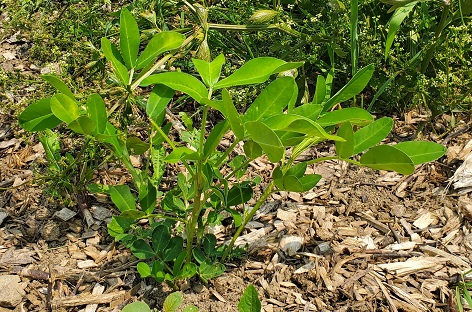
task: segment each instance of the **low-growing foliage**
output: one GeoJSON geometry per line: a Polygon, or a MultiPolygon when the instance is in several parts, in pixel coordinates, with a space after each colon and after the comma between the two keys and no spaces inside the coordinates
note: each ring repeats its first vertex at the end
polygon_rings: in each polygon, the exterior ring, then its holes
{"type": "Polygon", "coordinates": [[[119,212],[108,225],[109,234],[122,243],[141,261],[137,266],[140,275],[171,283],[198,275],[204,282],[223,273],[236,241],[256,212],[274,191],[304,192],[313,189],[321,178],[319,174],[306,174],[308,165],[328,159],[337,159],[379,170],[392,170],[404,174],[412,174],[416,165],[435,160],[445,153],[445,147],[431,142],[404,142],[394,145],[379,145],[391,131],[394,121],[386,116],[377,120],[368,112],[360,108],[340,108],[338,103],[350,100],[366,87],[374,71],[372,64],[359,69],[349,82],[332,96],[326,77],[318,76],[315,96],[312,102],[300,103],[298,95],[298,87],[293,77],[284,75],[288,71],[298,68],[303,62],[288,62],[272,57],[253,58],[226,77],[221,77],[221,70],[226,60],[223,54],[212,60],[192,59],[198,75],[177,71],[156,72],[190,40],[177,32],[160,32],[149,41],[144,49],[140,52],[140,35],[136,21],[127,10],[122,9],[120,19],[120,36],[119,49],[107,38],[102,38],[102,51],[111,65],[116,82],[122,86],[124,96],[108,110],[100,94],[91,94],[84,100],[74,94],[62,80],[45,77],[58,91],[55,95],[32,104],[19,115],[19,122],[27,131],[46,131],[65,123],[70,131],[107,147],[110,153],[126,167],[132,177],[133,185],[106,185],[92,184],[87,187],[90,192],[108,194],[119,212]],[[143,140],[129,132],[127,126],[114,118],[116,107],[140,102],[133,100],[135,91],[139,87],[148,92],[142,108],[148,119],[148,137],[143,140]],[[200,105],[198,110],[200,125],[195,128],[190,119],[177,131],[172,131],[173,124],[165,119],[169,104],[176,96],[176,91],[187,95],[189,100],[200,105]],[[259,157],[266,157],[273,165],[272,179],[261,185],[264,189],[259,198],[254,198],[254,189],[262,181],[247,174],[248,163],[259,157]],[[243,114],[235,106],[228,90],[261,83],[268,83],[243,114]],[[298,158],[308,149],[325,141],[335,141],[337,155],[304,161],[298,158]],[[220,243],[209,230],[224,219],[226,214],[232,216],[235,233],[228,243],[220,243]],[[171,165],[181,171],[175,173],[175,182],[168,191],[162,192],[160,187],[166,167],[171,165]],[[145,161],[139,169],[134,167],[130,157],[140,155],[145,161]],[[221,116],[220,121],[211,126],[208,121],[210,111],[221,116]],[[221,148],[220,143],[224,136],[232,139],[230,147],[221,148]],[[242,146],[245,154],[235,155],[236,146],[242,146]],[[253,206],[246,205],[252,200],[253,206]]]}

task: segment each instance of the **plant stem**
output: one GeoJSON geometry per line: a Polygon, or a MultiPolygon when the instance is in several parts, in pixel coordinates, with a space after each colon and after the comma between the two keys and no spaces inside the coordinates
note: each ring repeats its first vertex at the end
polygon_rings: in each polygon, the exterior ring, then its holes
{"type": "Polygon", "coordinates": [[[259,199],[256,204],[245,217],[243,222],[238,228],[232,239],[229,244],[225,249],[224,253],[221,259],[221,262],[224,262],[231,252],[235,242],[247,224],[253,217],[255,214],[270,195],[275,185],[273,181],[271,181],[260,198],[259,199]]]}
{"type": "Polygon", "coordinates": [[[231,145],[229,148],[227,148],[223,155],[219,158],[215,165],[215,167],[217,167],[218,168],[222,163],[229,155],[233,150],[235,147],[240,141],[241,140],[236,139],[231,145]]]}

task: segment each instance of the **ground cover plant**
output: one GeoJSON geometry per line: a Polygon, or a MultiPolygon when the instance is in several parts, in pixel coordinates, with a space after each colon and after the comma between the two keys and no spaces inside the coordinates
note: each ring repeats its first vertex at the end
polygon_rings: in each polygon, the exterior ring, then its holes
{"type": "Polygon", "coordinates": [[[123,87],[125,95],[108,109],[100,94],[92,94],[85,98],[76,96],[63,81],[51,75],[43,77],[59,91],[50,98],[45,98],[30,105],[19,116],[20,126],[29,131],[41,131],[46,138],[42,143],[52,166],[60,150],[50,130],[64,123],[72,133],[106,146],[111,154],[124,165],[132,177],[133,185],[88,185],[88,191],[108,194],[120,213],[108,225],[109,234],[129,248],[136,257],[142,260],[137,266],[140,275],[175,285],[176,281],[198,275],[204,282],[225,272],[224,264],[232,255],[234,243],[245,227],[273,191],[303,192],[312,189],[322,177],[317,174],[305,174],[308,165],[328,159],[339,159],[358,165],[380,170],[392,170],[404,174],[412,174],[415,166],[441,157],[446,149],[437,143],[416,141],[399,143],[395,145],[377,145],[392,131],[393,119],[386,117],[375,120],[369,112],[360,108],[342,108],[337,104],[349,100],[364,89],[374,72],[372,65],[361,68],[345,86],[332,95],[329,82],[322,76],[318,76],[314,99],[308,103],[298,103],[298,88],[294,78],[286,73],[301,66],[303,62],[288,62],[272,57],[261,57],[250,60],[225,78],[220,76],[225,60],[224,55],[219,55],[211,62],[201,59],[192,60],[200,79],[186,72],[164,70],[154,74],[179,52],[192,39],[171,31],[157,33],[140,52],[140,33],[136,21],[127,9],[121,9],[119,50],[107,37],[101,39],[102,51],[110,63],[116,82],[123,87]],[[190,118],[179,132],[171,131],[172,123],[166,121],[165,114],[177,90],[199,105],[200,126],[195,128],[190,118]],[[135,93],[139,86],[144,89],[153,85],[142,107],[136,104],[135,109],[142,108],[148,119],[147,138],[141,139],[128,131],[129,121],[115,114],[116,108],[124,106],[128,112],[136,102],[135,93]],[[262,193],[251,207],[244,205],[253,198],[255,186],[262,182],[258,178],[250,179],[246,174],[248,164],[262,155],[276,166],[262,193]],[[228,91],[232,88],[269,82],[243,114],[237,110],[228,91]],[[304,151],[329,139],[336,143],[336,155],[304,161],[297,159],[304,151]],[[225,213],[231,216],[235,231],[231,240],[226,244],[217,243],[216,236],[207,231],[213,226],[223,221],[225,213]],[[167,165],[179,169],[175,182],[167,192],[160,192],[159,187],[167,165]],[[140,169],[132,165],[131,156],[142,155],[146,164],[140,169]],[[210,112],[216,112],[223,117],[218,123],[209,126],[208,117],[210,112]],[[229,134],[232,141],[231,145],[223,150],[219,149],[221,139],[229,134]],[[243,145],[244,155],[235,155],[234,150],[239,145],[243,145]]]}

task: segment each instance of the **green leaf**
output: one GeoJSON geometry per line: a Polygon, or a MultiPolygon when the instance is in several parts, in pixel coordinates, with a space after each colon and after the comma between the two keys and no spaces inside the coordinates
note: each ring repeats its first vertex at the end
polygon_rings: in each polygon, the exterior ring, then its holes
{"type": "Polygon", "coordinates": [[[58,135],[53,131],[48,129],[37,136],[42,145],[45,151],[46,157],[48,161],[48,167],[56,170],[60,170],[60,166],[58,162],[61,156],[60,153],[60,141],[58,135]]]}
{"type": "Polygon", "coordinates": [[[324,77],[320,75],[318,75],[316,84],[315,93],[313,100],[313,104],[322,104],[323,102],[326,97],[326,83],[324,77]]]}
{"type": "Polygon", "coordinates": [[[146,213],[142,211],[138,210],[128,210],[124,211],[119,215],[126,218],[130,218],[136,220],[140,219],[146,216],[146,213]]]}
{"type": "Polygon", "coordinates": [[[245,142],[243,147],[245,154],[248,158],[253,159],[257,158],[261,156],[263,152],[261,146],[252,140],[249,140],[245,142]]]}
{"type": "Polygon", "coordinates": [[[212,154],[216,151],[216,149],[220,143],[220,141],[225,133],[226,133],[229,127],[229,123],[226,120],[219,123],[213,128],[205,142],[204,149],[204,159],[206,159],[212,154]]]}
{"type": "Polygon", "coordinates": [[[204,60],[198,59],[191,59],[194,64],[201,77],[204,82],[208,87],[212,87],[218,82],[223,64],[225,63],[225,58],[223,54],[218,55],[211,63],[204,60]]]}
{"type": "Polygon", "coordinates": [[[420,141],[410,141],[408,142],[402,142],[395,145],[393,147],[403,152],[409,156],[415,165],[417,165],[433,161],[443,156],[447,152],[447,148],[440,144],[432,142],[420,141]]]}
{"type": "Polygon", "coordinates": [[[242,204],[249,201],[252,198],[253,194],[253,190],[250,184],[246,183],[240,183],[242,184],[237,184],[235,185],[228,191],[226,203],[227,203],[227,207],[238,206],[236,205],[242,204]]]}
{"type": "Polygon", "coordinates": [[[213,234],[206,234],[203,239],[202,245],[204,250],[207,255],[212,255],[214,252],[217,241],[216,236],[213,234]]]}
{"type": "Polygon", "coordinates": [[[245,289],[245,290],[238,304],[238,308],[239,312],[260,312],[261,310],[261,304],[259,300],[257,291],[255,287],[251,284],[245,289]]]}
{"type": "Polygon", "coordinates": [[[137,239],[132,245],[130,249],[134,256],[138,258],[139,259],[149,259],[155,257],[155,253],[154,252],[147,242],[142,239],[137,239]]]}
{"type": "Polygon", "coordinates": [[[19,115],[18,120],[21,127],[28,131],[41,131],[54,128],[59,125],[62,121],[55,116],[51,110],[50,99],[46,98],[33,103],[30,105],[19,115]]]}
{"type": "Polygon", "coordinates": [[[346,140],[344,141],[346,142],[336,141],[335,143],[336,149],[336,153],[342,158],[350,158],[354,153],[354,134],[352,126],[350,122],[344,122],[339,128],[337,134],[337,136],[341,137],[346,140]]]}
{"type": "Polygon", "coordinates": [[[398,172],[402,174],[410,174],[414,172],[414,164],[412,160],[403,152],[399,150],[392,146],[386,145],[382,145],[374,147],[361,156],[360,161],[361,164],[370,168],[381,170],[387,170],[394,171],[398,172]]]}
{"type": "Polygon", "coordinates": [[[286,174],[286,175],[283,176],[282,180],[283,188],[280,190],[295,192],[302,192],[303,190],[303,186],[299,179],[295,176],[286,174]]]}
{"type": "Polygon", "coordinates": [[[277,79],[268,85],[260,94],[246,112],[243,118],[244,122],[255,121],[259,121],[263,118],[282,113],[285,108],[293,104],[296,99],[298,92],[297,86],[293,77],[283,77],[277,79]]]}
{"type": "Polygon", "coordinates": [[[122,217],[120,216],[113,216],[111,221],[108,225],[107,224],[108,232],[112,237],[116,237],[118,234],[122,234],[127,232],[135,222],[135,219],[122,217]]]}
{"type": "Polygon", "coordinates": [[[131,155],[141,155],[145,153],[149,148],[151,144],[142,141],[142,140],[137,137],[128,137],[126,141],[126,146],[128,150],[129,150],[131,155]]]}
{"type": "Polygon", "coordinates": [[[130,189],[129,186],[125,185],[116,185],[110,187],[110,195],[113,202],[121,212],[123,212],[127,210],[136,210],[136,204],[135,199],[132,194],[130,189]]]}
{"type": "Polygon", "coordinates": [[[88,98],[86,103],[87,107],[87,111],[88,115],[94,123],[95,125],[94,133],[98,133],[103,134],[105,131],[108,120],[107,117],[107,112],[105,104],[102,98],[99,94],[91,94],[88,98]]]}
{"type": "Polygon", "coordinates": [[[174,259],[177,258],[182,251],[183,249],[183,238],[180,236],[176,236],[171,238],[167,247],[165,251],[164,252],[164,256],[163,260],[165,261],[169,261],[174,259]]]}
{"type": "Polygon", "coordinates": [[[213,264],[211,264],[206,261],[202,263],[201,262],[199,269],[199,275],[202,279],[205,282],[224,273],[225,269],[226,269],[224,265],[219,263],[213,264]]]}
{"type": "Polygon", "coordinates": [[[181,279],[187,279],[192,277],[196,275],[194,274],[197,274],[198,268],[196,264],[191,262],[189,263],[185,263],[184,267],[180,271],[178,275],[178,278],[181,279]]]}
{"type": "Polygon", "coordinates": [[[73,121],[79,117],[79,109],[77,103],[72,99],[66,95],[61,93],[58,93],[53,96],[50,101],[51,109],[55,116],[67,124],[71,123],[73,121]]]}
{"type": "Polygon", "coordinates": [[[244,85],[261,83],[267,80],[271,75],[275,73],[278,68],[287,63],[284,61],[276,58],[270,57],[260,57],[248,61],[232,74],[228,77],[220,81],[214,85],[214,90],[218,89],[236,86],[244,85]]]}
{"type": "Polygon", "coordinates": [[[373,116],[367,111],[363,109],[354,107],[352,108],[345,108],[326,113],[316,121],[320,125],[324,127],[334,125],[340,124],[348,121],[352,124],[364,124],[365,122],[369,122],[373,121],[373,116]]]}
{"type": "Polygon", "coordinates": [[[325,103],[323,111],[329,111],[335,104],[344,102],[350,99],[361,92],[363,90],[370,80],[374,71],[374,66],[375,65],[371,64],[359,70],[348,83],[325,103]]]}
{"type": "Polygon", "coordinates": [[[101,49],[107,60],[112,63],[112,67],[115,73],[123,85],[126,86],[130,84],[130,79],[128,71],[124,63],[121,55],[117,48],[107,38],[103,37],[101,40],[101,49]]]}
{"type": "Polygon", "coordinates": [[[198,307],[197,307],[193,305],[188,305],[190,306],[186,306],[183,310],[183,312],[198,312],[198,307]]]}
{"type": "Polygon", "coordinates": [[[299,179],[299,180],[302,185],[302,191],[305,192],[310,190],[321,180],[322,176],[317,174],[308,174],[310,175],[305,175],[305,176],[299,179]]]}
{"type": "Polygon", "coordinates": [[[400,28],[400,26],[404,19],[408,16],[415,6],[419,1],[414,1],[403,6],[396,9],[389,22],[389,27],[387,37],[385,44],[385,60],[387,57],[394,39],[397,32],[400,28]]]}
{"type": "Polygon", "coordinates": [[[285,149],[281,142],[279,138],[274,131],[263,123],[258,121],[252,121],[244,124],[245,128],[249,134],[250,138],[255,142],[259,144],[271,162],[275,163],[279,161],[284,157],[285,149]]]}
{"type": "Polygon", "coordinates": [[[165,115],[165,111],[168,104],[172,99],[175,92],[172,88],[166,87],[168,86],[161,84],[157,84],[159,85],[154,86],[148,99],[146,108],[146,112],[149,118],[154,121],[157,125],[161,125],[164,119],[165,115]]]}
{"type": "Polygon", "coordinates": [[[298,178],[302,178],[306,171],[307,167],[307,163],[306,162],[302,162],[293,166],[287,170],[286,175],[292,175],[298,178]]]}
{"type": "Polygon", "coordinates": [[[462,291],[464,298],[469,306],[470,308],[472,305],[472,298],[467,287],[465,283],[461,283],[462,291]]]}
{"type": "Polygon", "coordinates": [[[90,118],[86,116],[80,116],[75,120],[68,124],[69,129],[79,134],[81,134],[85,135],[90,134],[95,130],[96,126],[93,120],[90,118]]]}
{"type": "Polygon", "coordinates": [[[130,12],[126,8],[122,8],[120,16],[120,48],[125,64],[130,69],[135,67],[140,44],[140,38],[139,29],[136,21],[130,12]]]}
{"type": "Polygon", "coordinates": [[[317,121],[318,117],[322,110],[323,106],[318,104],[305,104],[300,106],[296,107],[290,111],[290,114],[295,115],[302,116],[311,120],[316,121],[317,121]]]}
{"type": "Polygon", "coordinates": [[[165,148],[161,145],[162,146],[155,147],[151,147],[151,160],[153,172],[151,179],[152,184],[156,187],[158,187],[163,176],[165,171],[166,165],[164,160],[165,156],[165,148]]]}
{"type": "Polygon", "coordinates": [[[393,120],[388,117],[383,117],[364,127],[360,129],[354,133],[354,149],[353,154],[357,154],[375,145],[385,139],[390,132],[393,126],[393,120]]]}
{"type": "Polygon", "coordinates": [[[170,238],[171,240],[170,232],[168,227],[164,225],[159,225],[153,230],[152,235],[152,245],[154,250],[158,253],[162,253],[169,244],[170,238]]]}
{"type": "Polygon", "coordinates": [[[166,72],[153,75],[151,75],[143,80],[140,85],[143,86],[147,86],[153,84],[163,84],[175,90],[177,90],[187,94],[195,100],[200,103],[203,98],[207,98],[208,92],[205,86],[201,81],[194,77],[189,74],[181,72],[166,72]]]}
{"type": "Polygon", "coordinates": [[[145,278],[151,275],[151,269],[148,264],[143,262],[139,262],[137,265],[137,270],[140,275],[141,278],[145,278]]]}
{"type": "Polygon", "coordinates": [[[183,297],[181,292],[174,292],[167,296],[167,297],[164,302],[163,309],[164,312],[176,312],[180,306],[183,302],[183,297]]]}
{"type": "Polygon", "coordinates": [[[273,74],[281,73],[295,69],[303,65],[305,63],[302,61],[300,62],[286,62],[275,69],[272,73],[273,74]]]}
{"type": "Polygon", "coordinates": [[[177,162],[181,160],[198,160],[201,158],[199,154],[193,150],[189,148],[185,147],[177,147],[168,155],[167,156],[164,160],[165,161],[172,164],[177,162]]]}
{"type": "Polygon", "coordinates": [[[147,304],[143,302],[139,301],[135,302],[134,302],[127,305],[123,308],[122,312],[151,312],[151,310],[147,304]]]}
{"type": "Polygon", "coordinates": [[[45,74],[47,75],[42,75],[41,78],[49,83],[61,93],[66,95],[75,101],[75,97],[73,93],[67,85],[61,80],[55,76],[50,74],[45,74]]]}
{"type": "Polygon", "coordinates": [[[136,62],[135,69],[139,70],[154,62],[157,57],[161,54],[165,52],[179,48],[184,41],[185,40],[185,36],[181,34],[174,31],[164,31],[155,35],[148,43],[136,62]]]}
{"type": "Polygon", "coordinates": [[[150,214],[154,211],[156,205],[157,197],[157,192],[156,188],[151,181],[148,181],[146,187],[141,190],[140,191],[140,201],[139,199],[141,209],[145,212],[145,213],[150,214]]]}

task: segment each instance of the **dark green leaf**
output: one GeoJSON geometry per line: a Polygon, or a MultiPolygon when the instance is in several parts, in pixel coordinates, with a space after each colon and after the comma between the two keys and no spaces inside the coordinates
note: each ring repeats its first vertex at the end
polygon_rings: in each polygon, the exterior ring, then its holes
{"type": "Polygon", "coordinates": [[[147,259],[154,258],[155,256],[154,252],[147,242],[142,239],[137,239],[132,245],[130,249],[134,256],[138,258],[139,259],[147,259]]]}
{"type": "Polygon", "coordinates": [[[208,255],[212,255],[214,252],[217,241],[216,236],[213,234],[206,234],[203,239],[203,243],[202,241],[204,252],[208,255]]]}
{"type": "Polygon", "coordinates": [[[164,256],[163,260],[165,261],[169,261],[174,259],[177,258],[182,251],[183,249],[183,238],[179,236],[174,236],[176,237],[172,237],[169,243],[164,252],[164,256]]]}
{"type": "Polygon", "coordinates": [[[159,225],[153,230],[152,235],[152,246],[156,253],[162,253],[169,244],[171,238],[169,229],[167,226],[163,225],[159,225]]]}
{"type": "Polygon", "coordinates": [[[136,137],[128,137],[126,141],[126,145],[128,150],[129,150],[131,155],[140,155],[144,154],[149,148],[151,144],[144,142],[140,139],[136,137]]]}
{"type": "Polygon", "coordinates": [[[318,75],[316,84],[315,93],[313,100],[313,104],[322,104],[323,102],[326,97],[326,83],[324,77],[320,75],[318,75]]]}
{"type": "Polygon", "coordinates": [[[303,177],[306,171],[307,165],[307,163],[305,162],[301,162],[291,167],[286,173],[286,175],[292,175],[298,178],[299,178],[303,177]]]}
{"type": "Polygon", "coordinates": [[[153,183],[149,182],[146,186],[147,187],[143,188],[139,195],[140,195],[140,206],[143,211],[148,214],[152,213],[154,211],[156,204],[157,196],[157,192],[156,188],[153,184],[153,183]]]}
{"type": "Polygon", "coordinates": [[[253,191],[252,186],[246,183],[241,183],[243,184],[238,184],[233,186],[229,191],[227,197],[227,206],[230,207],[245,203],[251,199],[253,195],[253,191]]]}
{"type": "Polygon", "coordinates": [[[414,1],[396,9],[389,22],[389,27],[386,41],[385,42],[385,60],[387,57],[394,39],[397,32],[400,28],[400,26],[403,21],[410,13],[419,1],[414,1]]]}
{"type": "Polygon", "coordinates": [[[126,218],[118,216],[113,216],[111,222],[107,225],[108,231],[108,232],[112,237],[116,237],[118,234],[122,234],[127,232],[135,222],[135,219],[130,218],[126,218]]]}
{"type": "Polygon", "coordinates": [[[370,80],[374,71],[374,66],[375,65],[371,64],[359,70],[354,76],[347,84],[325,103],[323,111],[329,111],[335,104],[344,102],[350,99],[361,92],[363,90],[370,80]]]}
{"type": "Polygon", "coordinates": [[[394,147],[387,145],[382,145],[374,147],[361,156],[360,161],[361,164],[370,168],[381,170],[387,170],[394,171],[398,172],[402,174],[410,174],[414,172],[414,164],[412,160],[403,152],[399,150],[394,147]]]}

